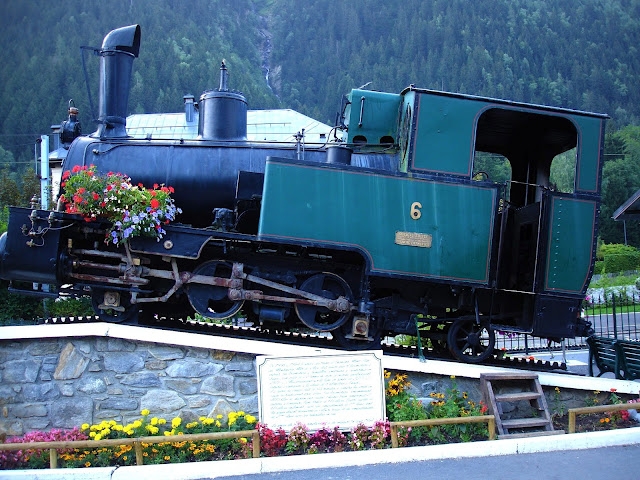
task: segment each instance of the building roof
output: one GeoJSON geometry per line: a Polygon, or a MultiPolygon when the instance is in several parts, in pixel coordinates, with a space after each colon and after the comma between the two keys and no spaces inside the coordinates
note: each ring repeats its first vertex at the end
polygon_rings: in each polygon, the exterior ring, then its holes
{"type": "MultiPolygon", "coordinates": [[[[275,109],[271,110],[247,110],[247,140],[254,142],[266,141],[287,143],[296,141],[294,136],[304,129],[305,143],[317,143],[324,144],[329,138],[332,127],[293,110],[289,109],[275,109]]],[[[196,111],[193,121],[187,122],[185,113],[135,114],[128,116],[126,122],[127,133],[136,138],[171,139],[192,139],[198,136],[198,116],[196,111]]]]}
{"type": "Polygon", "coordinates": [[[640,188],[622,205],[614,212],[612,217],[615,221],[630,220],[640,220],[640,188]]]}

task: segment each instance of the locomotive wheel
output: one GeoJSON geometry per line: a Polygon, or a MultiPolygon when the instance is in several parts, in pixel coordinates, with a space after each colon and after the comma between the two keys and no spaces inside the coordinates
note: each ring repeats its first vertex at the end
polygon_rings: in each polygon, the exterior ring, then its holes
{"type": "Polygon", "coordinates": [[[449,331],[447,339],[449,350],[455,359],[469,363],[479,363],[489,358],[492,354],[495,343],[495,334],[493,330],[482,324],[478,325],[474,320],[464,319],[459,319],[454,322],[449,331]]]}
{"type": "Polygon", "coordinates": [[[93,289],[91,297],[91,301],[92,307],[96,315],[103,321],[111,323],[122,323],[131,319],[137,312],[137,306],[131,304],[128,298],[128,295],[122,292],[100,289],[93,289]]]}
{"type": "MultiPolygon", "coordinates": [[[[228,298],[228,288],[194,283],[187,286],[187,295],[190,303],[194,310],[201,315],[207,318],[216,319],[220,320],[229,318],[239,312],[245,300],[233,301],[228,298]]],[[[197,275],[226,278],[230,278],[232,273],[232,265],[222,261],[212,260],[203,263],[196,268],[193,273],[197,275]]]]}
{"type": "MultiPolygon", "coordinates": [[[[336,312],[323,307],[308,305],[295,304],[295,311],[300,320],[308,327],[316,331],[325,332],[335,330],[345,323],[351,315],[351,312],[336,312]]],[[[336,299],[341,296],[347,298],[350,302],[352,299],[352,293],[348,284],[340,276],[327,272],[323,272],[312,276],[305,280],[300,287],[300,290],[327,298],[336,299]]]]}

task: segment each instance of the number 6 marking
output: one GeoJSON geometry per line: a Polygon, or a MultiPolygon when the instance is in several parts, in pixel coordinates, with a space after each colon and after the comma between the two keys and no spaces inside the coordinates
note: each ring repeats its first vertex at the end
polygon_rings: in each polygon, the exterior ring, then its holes
{"type": "Polygon", "coordinates": [[[420,202],[413,202],[411,206],[410,214],[412,219],[417,220],[421,218],[421,213],[420,208],[422,208],[422,206],[420,202]]]}

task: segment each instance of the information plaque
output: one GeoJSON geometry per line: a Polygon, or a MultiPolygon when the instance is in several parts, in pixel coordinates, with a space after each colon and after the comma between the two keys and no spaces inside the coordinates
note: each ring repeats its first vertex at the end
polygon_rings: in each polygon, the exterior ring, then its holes
{"type": "Polygon", "coordinates": [[[258,382],[259,416],[260,422],[272,429],[281,428],[288,432],[297,423],[304,424],[310,432],[325,427],[331,429],[337,426],[342,430],[347,430],[361,423],[369,426],[385,418],[385,398],[384,375],[382,364],[382,352],[378,350],[290,357],[260,356],[256,357],[256,367],[258,382]]]}

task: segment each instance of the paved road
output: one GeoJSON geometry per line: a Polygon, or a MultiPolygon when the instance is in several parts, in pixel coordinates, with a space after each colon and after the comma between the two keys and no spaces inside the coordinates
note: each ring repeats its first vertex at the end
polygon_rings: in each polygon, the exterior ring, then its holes
{"type": "Polygon", "coordinates": [[[608,447],[594,449],[538,453],[488,457],[417,461],[393,464],[385,464],[267,473],[249,475],[214,477],[218,480],[373,480],[402,479],[485,480],[640,480],[640,444],[630,446],[608,447]]]}

